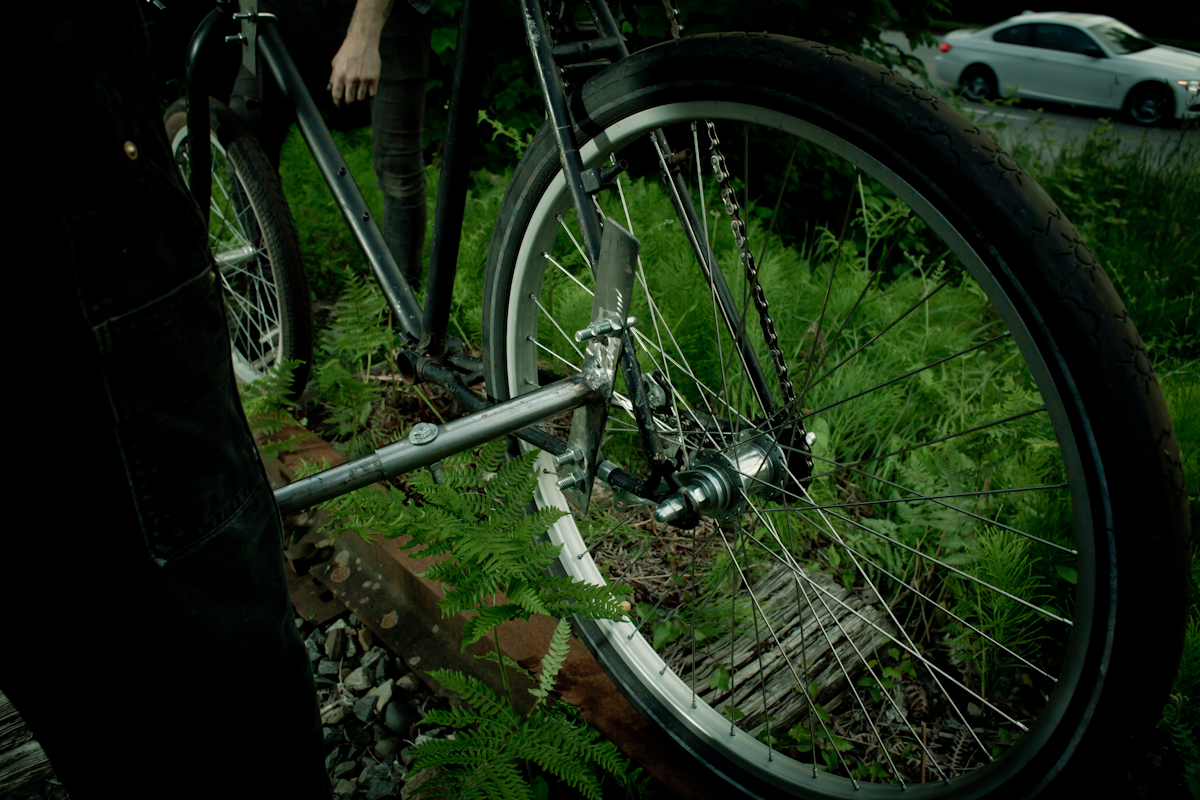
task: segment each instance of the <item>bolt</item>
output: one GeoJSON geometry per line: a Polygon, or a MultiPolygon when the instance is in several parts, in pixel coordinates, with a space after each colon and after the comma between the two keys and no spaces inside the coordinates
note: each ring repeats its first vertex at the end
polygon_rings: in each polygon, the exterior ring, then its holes
{"type": "Polygon", "coordinates": [[[581,450],[575,446],[568,446],[567,450],[563,453],[554,457],[553,462],[556,468],[560,468],[566,465],[580,463],[584,461],[584,456],[581,450]]]}
{"type": "Polygon", "coordinates": [[[575,333],[575,341],[581,342],[605,335],[627,328],[633,328],[637,323],[637,318],[629,317],[623,327],[619,321],[610,318],[590,323],[587,327],[575,333]]]}
{"type": "Polygon", "coordinates": [[[574,471],[557,481],[556,486],[561,490],[576,487],[586,482],[586,476],[581,471],[574,471]]]}
{"type": "Polygon", "coordinates": [[[370,220],[370,213],[368,212],[362,212],[361,217],[362,221],[366,222],[370,220]]]}
{"type": "Polygon", "coordinates": [[[246,43],[247,41],[246,37],[242,34],[239,34],[227,36],[225,38],[225,43],[239,42],[246,43]]]}
{"type": "Polygon", "coordinates": [[[421,446],[429,443],[435,440],[439,433],[439,429],[437,425],[426,422],[420,422],[413,427],[408,437],[410,442],[414,445],[421,446]]]}
{"type": "Polygon", "coordinates": [[[816,440],[817,436],[816,432],[810,431],[806,433],[805,438],[806,444],[811,447],[816,440]]]}
{"type": "Polygon", "coordinates": [[[338,168],[338,175],[341,176],[345,176],[347,173],[347,167],[343,166],[338,168]]]}

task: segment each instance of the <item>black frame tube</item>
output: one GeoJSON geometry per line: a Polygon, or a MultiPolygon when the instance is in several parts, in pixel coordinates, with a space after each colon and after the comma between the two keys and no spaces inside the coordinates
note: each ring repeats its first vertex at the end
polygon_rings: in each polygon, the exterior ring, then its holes
{"type": "Polygon", "coordinates": [[[211,156],[209,144],[209,97],[207,80],[213,55],[210,42],[228,10],[220,4],[207,14],[193,33],[186,53],[185,70],[187,105],[186,112],[188,133],[188,156],[190,169],[189,188],[207,228],[210,214],[211,194],[211,156]],[[197,130],[203,133],[197,137],[197,130]]]}
{"type": "Polygon", "coordinates": [[[483,55],[476,50],[480,19],[492,0],[484,0],[482,11],[474,11],[472,0],[463,0],[459,13],[455,66],[434,217],[428,276],[426,281],[423,336],[417,349],[438,360],[445,354],[447,331],[469,179],[469,168],[478,125],[477,116],[483,70],[483,55]]]}
{"type": "Polygon", "coordinates": [[[553,130],[566,180],[579,226],[583,249],[594,271],[600,252],[601,230],[598,215],[584,186],[582,177],[583,165],[574,137],[571,119],[561,78],[551,50],[550,38],[538,0],[521,0],[521,9],[526,28],[526,36],[546,105],[547,115],[553,130]]]}
{"type": "Polygon", "coordinates": [[[285,97],[293,103],[299,127],[313,156],[356,240],[367,259],[396,321],[414,343],[422,336],[421,310],[409,286],[401,274],[363,197],[319,112],[273,24],[262,24],[263,20],[260,24],[257,40],[260,52],[285,97]]]}

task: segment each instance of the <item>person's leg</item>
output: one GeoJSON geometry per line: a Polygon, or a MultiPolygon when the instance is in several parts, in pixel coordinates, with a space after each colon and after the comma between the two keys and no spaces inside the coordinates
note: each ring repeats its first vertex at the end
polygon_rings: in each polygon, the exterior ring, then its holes
{"type": "Polygon", "coordinates": [[[423,153],[424,108],[430,41],[430,20],[404,2],[397,2],[385,25],[380,43],[381,73],[378,92],[372,103],[372,119],[375,170],[384,201],[382,234],[402,273],[411,285],[419,282],[422,274],[422,256],[427,218],[425,168],[423,153]]]}
{"type": "Polygon", "coordinates": [[[329,800],[319,713],[310,667],[287,600],[280,520],[234,387],[224,313],[198,210],[180,180],[136,55],[145,50],[135,6],[78,2],[46,24],[49,41],[97,67],[82,71],[54,63],[49,76],[63,91],[34,104],[28,113],[47,127],[45,177],[34,185],[27,223],[48,249],[46,269],[16,271],[11,293],[34,300],[43,315],[14,333],[14,346],[55,366],[26,373],[28,404],[9,444],[20,478],[11,517],[5,591],[10,626],[0,664],[0,688],[13,700],[73,797],[169,797],[284,796],[329,800]],[[78,159],[55,159],[75,145],[78,159]]]}

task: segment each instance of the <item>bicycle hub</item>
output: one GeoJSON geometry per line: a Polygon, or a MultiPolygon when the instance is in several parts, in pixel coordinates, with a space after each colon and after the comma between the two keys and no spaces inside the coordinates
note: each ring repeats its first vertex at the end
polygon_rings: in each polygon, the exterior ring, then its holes
{"type": "Polygon", "coordinates": [[[657,522],[693,528],[700,514],[725,519],[737,517],[745,511],[749,495],[776,495],[781,484],[791,483],[787,454],[772,437],[752,431],[746,431],[737,436],[736,444],[726,450],[711,450],[700,453],[693,468],[677,474],[683,488],[663,499],[653,514],[657,522]]]}

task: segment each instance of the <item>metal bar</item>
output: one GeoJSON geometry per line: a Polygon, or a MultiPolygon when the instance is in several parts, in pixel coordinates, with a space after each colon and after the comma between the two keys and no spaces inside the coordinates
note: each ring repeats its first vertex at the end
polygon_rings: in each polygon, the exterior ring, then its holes
{"type": "Polygon", "coordinates": [[[300,480],[276,490],[275,497],[281,514],[287,516],[313,505],[374,483],[436,462],[446,457],[469,449],[583,405],[604,394],[606,381],[602,374],[586,371],[579,374],[439,427],[436,438],[426,444],[418,445],[407,439],[386,446],[369,455],[300,480]]]}
{"type": "Polygon", "coordinates": [[[212,58],[211,39],[216,32],[227,9],[218,6],[208,13],[195,30],[189,43],[185,65],[185,73],[187,100],[187,123],[189,134],[188,156],[190,169],[189,188],[207,228],[210,212],[211,190],[211,155],[209,147],[209,114],[208,87],[204,80],[208,75],[212,58]]]}
{"type": "Polygon", "coordinates": [[[546,105],[547,115],[553,128],[561,162],[579,226],[584,250],[592,268],[596,268],[600,256],[601,227],[597,214],[584,187],[582,178],[583,166],[576,144],[561,78],[551,50],[551,42],[538,0],[520,0],[526,28],[526,35],[546,105]]]}
{"type": "Polygon", "coordinates": [[[613,17],[606,0],[584,0],[589,12],[596,26],[599,40],[592,43],[593,49],[614,47],[620,59],[628,56],[629,52],[624,39],[613,17]]]}
{"type": "Polygon", "coordinates": [[[485,54],[480,49],[478,39],[480,28],[478,17],[492,4],[485,0],[481,10],[473,12],[472,0],[463,0],[459,13],[455,66],[434,219],[428,278],[426,282],[423,337],[417,349],[438,360],[445,354],[447,331],[469,179],[469,168],[478,125],[477,116],[485,54]]]}
{"type": "Polygon", "coordinates": [[[294,105],[299,127],[322,175],[325,179],[359,246],[362,250],[397,322],[414,343],[420,339],[422,332],[421,309],[390,253],[364,199],[335,144],[315,104],[273,24],[260,25],[258,41],[261,54],[283,93],[294,105]]]}
{"type": "MultiPolygon", "coordinates": [[[[429,358],[421,357],[410,351],[401,354],[401,373],[408,369],[413,379],[437,384],[445,388],[458,405],[470,412],[478,412],[493,407],[493,403],[473,393],[463,382],[463,375],[429,358]]],[[[554,455],[560,455],[568,450],[566,443],[554,438],[540,429],[529,427],[515,431],[512,435],[554,455]]]]}

